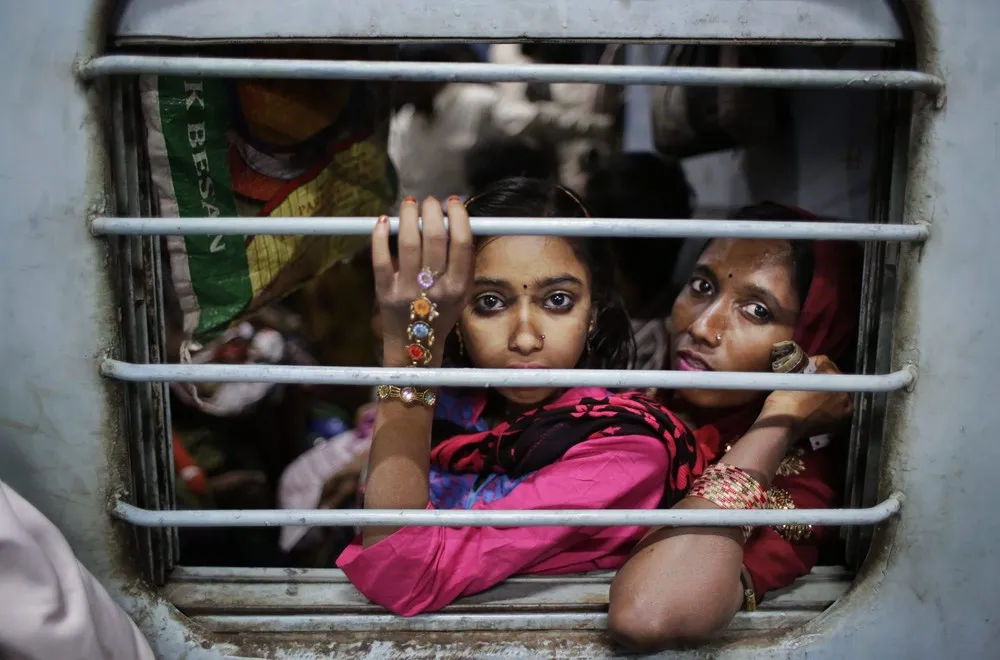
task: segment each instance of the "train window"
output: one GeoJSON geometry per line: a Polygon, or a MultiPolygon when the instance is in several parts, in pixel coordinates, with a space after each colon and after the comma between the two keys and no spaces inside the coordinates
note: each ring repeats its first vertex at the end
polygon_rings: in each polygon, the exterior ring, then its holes
{"type": "MultiPolygon", "coordinates": [[[[646,369],[605,373],[601,384],[620,388],[687,387],[840,389],[859,392],[838,478],[844,510],[759,512],[788,524],[843,524],[843,535],[809,575],[763,601],[757,613],[738,615],[725,638],[741,638],[807,623],[846,592],[872,541],[867,528],[898,511],[898,497],[879,498],[878,475],[887,394],[913,383],[914,367],[889,364],[900,243],[925,240],[928,229],[905,221],[901,201],[906,178],[907,122],[914,96],[939,91],[941,81],[916,71],[895,17],[886,23],[877,2],[863,21],[826,24],[841,34],[821,45],[815,33],[778,41],[761,25],[743,47],[744,59],[700,61],[672,62],[670,54],[704,45],[690,42],[639,46],[602,42],[503,44],[471,33],[467,44],[407,45],[401,58],[392,46],[340,43],[257,44],[252,29],[228,41],[202,21],[178,21],[178,11],[150,12],[126,2],[115,51],[82,65],[84,78],[111,76],[116,216],[94,218],[93,230],[117,246],[125,352],[103,364],[104,375],[127,383],[133,491],[115,506],[115,515],[134,525],[145,572],[175,606],[195,622],[221,635],[347,631],[594,631],[603,629],[611,573],[515,578],[419,619],[396,618],[365,600],[332,564],[355,526],[384,521],[379,512],[353,509],[354,497],[320,489],[332,506],[305,512],[276,508],[281,471],[299,455],[354,424],[362,390],[393,374],[376,368],[370,339],[349,356],[332,341],[368,325],[372,307],[337,297],[336,313],[316,309],[349,286],[372,286],[362,259],[353,258],[377,215],[397,202],[399,188],[427,194],[505,166],[489,149],[461,156],[464,177],[388,157],[386,132],[402,101],[431,103],[449,81],[478,82],[532,103],[557,103],[563,81],[579,83],[592,98],[587,121],[604,120],[602,141],[564,115],[553,120],[576,137],[578,151],[567,161],[565,143],[549,152],[530,140],[520,143],[516,168],[534,167],[583,193],[589,177],[617,154],[665,144],[648,116],[664,88],[767,90],[744,103],[772,111],[771,123],[712,145],[680,145],[671,156],[690,188],[687,217],[663,221],[602,213],[581,232],[631,241],[671,239],[679,273],[710,236],[821,238],[861,245],[856,267],[863,275],[851,377],[681,373],[646,369]],[[808,209],[818,216],[809,222],[724,221],[735,209],[765,198],[808,209]],[[309,556],[292,552],[287,535],[312,544],[309,556]],[[305,283],[318,272],[333,273],[324,286],[305,283]],[[182,40],[164,37],[181,29],[193,31],[182,40]],[[335,126],[324,124],[324,115],[347,118],[335,126]]],[[[489,383],[495,374],[430,370],[413,384],[475,386],[489,383]]],[[[493,518],[420,512],[403,513],[404,524],[488,525],[493,518]]],[[[668,315],[671,277],[659,289],[637,292],[637,309],[668,315]]],[[[649,524],[709,524],[680,512],[651,511],[632,519],[649,524]]],[[[562,524],[624,524],[607,511],[545,519],[562,524]]],[[[517,383],[578,384],[573,374],[523,373],[517,383]]],[[[294,22],[287,11],[275,31],[289,38],[319,26],[294,22]]],[[[474,219],[474,229],[515,234],[524,227],[474,219]]],[[[540,525],[546,512],[528,512],[516,519],[540,525]]],[[[358,468],[337,488],[357,489],[358,468]]],[[[374,37],[349,28],[340,41],[374,37]]],[[[549,223],[554,234],[569,231],[567,224],[549,223]]],[[[715,520],[741,525],[741,514],[715,520]]]]}

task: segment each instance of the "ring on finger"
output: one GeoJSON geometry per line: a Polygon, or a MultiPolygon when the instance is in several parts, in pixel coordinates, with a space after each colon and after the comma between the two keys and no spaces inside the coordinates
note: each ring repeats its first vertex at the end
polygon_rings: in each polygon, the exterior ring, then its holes
{"type": "Polygon", "coordinates": [[[425,292],[432,288],[442,273],[433,271],[428,267],[423,267],[417,276],[417,282],[422,292],[425,292]]]}
{"type": "Polygon", "coordinates": [[[436,274],[428,268],[422,268],[417,278],[421,291],[418,298],[412,301],[410,307],[410,323],[407,329],[407,336],[411,343],[407,347],[407,353],[413,367],[422,366],[430,362],[432,355],[431,349],[434,343],[434,332],[431,324],[438,315],[437,306],[427,295],[427,291],[433,286],[436,280],[436,274]]]}

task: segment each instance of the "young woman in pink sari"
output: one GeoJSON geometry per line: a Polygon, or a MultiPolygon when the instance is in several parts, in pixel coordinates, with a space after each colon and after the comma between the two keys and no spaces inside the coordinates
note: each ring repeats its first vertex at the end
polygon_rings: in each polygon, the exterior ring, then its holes
{"type": "MultiPolygon", "coordinates": [[[[503,180],[470,200],[467,209],[456,197],[447,201],[448,229],[439,202],[406,200],[400,211],[398,267],[390,254],[388,223],[380,221],[373,232],[373,265],[384,336],[384,365],[399,367],[441,366],[447,336],[450,362],[460,366],[518,369],[625,368],[634,350],[630,324],[614,285],[612,258],[602,242],[537,236],[472,237],[468,216],[529,217],[586,217],[586,210],[575,196],[556,185],[524,179],[503,180]]],[[[619,395],[602,388],[503,387],[466,396],[467,412],[453,425],[432,422],[438,394],[432,388],[381,387],[365,493],[366,509],[649,509],[677,503],[691,484],[697,457],[693,435],[667,409],[640,394],[619,395]]],[[[337,564],[367,598],[403,616],[439,609],[461,596],[482,591],[517,573],[566,573],[619,567],[645,530],[637,527],[537,527],[527,528],[369,527],[340,557],[337,564]]]]}

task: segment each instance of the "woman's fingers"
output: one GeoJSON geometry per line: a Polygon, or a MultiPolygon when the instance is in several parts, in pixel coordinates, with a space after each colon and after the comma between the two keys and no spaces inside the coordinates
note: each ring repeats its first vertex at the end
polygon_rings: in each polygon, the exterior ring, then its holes
{"type": "Polygon", "coordinates": [[[414,197],[406,197],[400,207],[399,215],[400,215],[398,236],[399,256],[399,281],[405,287],[412,282],[415,287],[416,277],[422,266],[423,255],[422,257],[421,237],[419,225],[419,207],[414,197]]]}
{"type": "Polygon", "coordinates": [[[813,356],[812,360],[815,368],[818,373],[830,373],[831,366],[835,371],[836,369],[835,365],[824,355],[813,356]]]}
{"type": "Polygon", "coordinates": [[[423,201],[421,212],[422,220],[422,240],[423,244],[422,261],[422,267],[430,269],[436,276],[443,275],[448,261],[448,236],[445,229],[444,216],[440,203],[434,197],[429,197],[423,201]]]}
{"type": "Polygon", "coordinates": [[[395,273],[389,245],[390,237],[389,221],[387,216],[381,216],[376,223],[372,235],[372,265],[377,297],[383,297],[391,291],[395,273]]]}
{"type": "Polygon", "coordinates": [[[473,238],[468,213],[464,205],[458,197],[452,195],[447,202],[449,231],[449,249],[447,269],[448,278],[452,286],[463,289],[467,289],[472,279],[474,261],[473,238]]]}
{"type": "Polygon", "coordinates": [[[824,355],[819,355],[812,358],[812,362],[815,369],[815,373],[820,374],[838,374],[841,372],[834,362],[824,355]]]}
{"type": "MultiPolygon", "coordinates": [[[[835,427],[847,420],[853,415],[853,398],[848,392],[828,393],[825,403],[832,417],[831,425],[835,427]]],[[[820,355],[813,358],[817,374],[837,375],[841,373],[836,364],[825,355],[820,355]]]]}

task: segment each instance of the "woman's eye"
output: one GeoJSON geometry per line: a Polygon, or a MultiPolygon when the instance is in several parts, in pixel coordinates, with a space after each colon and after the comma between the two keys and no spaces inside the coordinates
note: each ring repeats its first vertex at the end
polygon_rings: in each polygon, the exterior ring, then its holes
{"type": "Polygon", "coordinates": [[[499,311],[503,306],[503,301],[497,296],[493,294],[485,294],[477,297],[474,304],[475,310],[482,312],[492,312],[499,311]]]}
{"type": "Polygon", "coordinates": [[[689,286],[694,294],[699,295],[711,295],[713,287],[711,283],[705,279],[700,277],[694,277],[689,281],[689,286]]]}
{"type": "Polygon", "coordinates": [[[573,299],[568,293],[558,292],[550,295],[545,302],[545,307],[551,309],[561,311],[565,311],[573,307],[573,299]]]}
{"type": "Polygon", "coordinates": [[[766,322],[772,320],[772,315],[769,309],[765,306],[759,303],[750,303],[744,306],[744,309],[751,318],[757,321],[766,322]]]}

